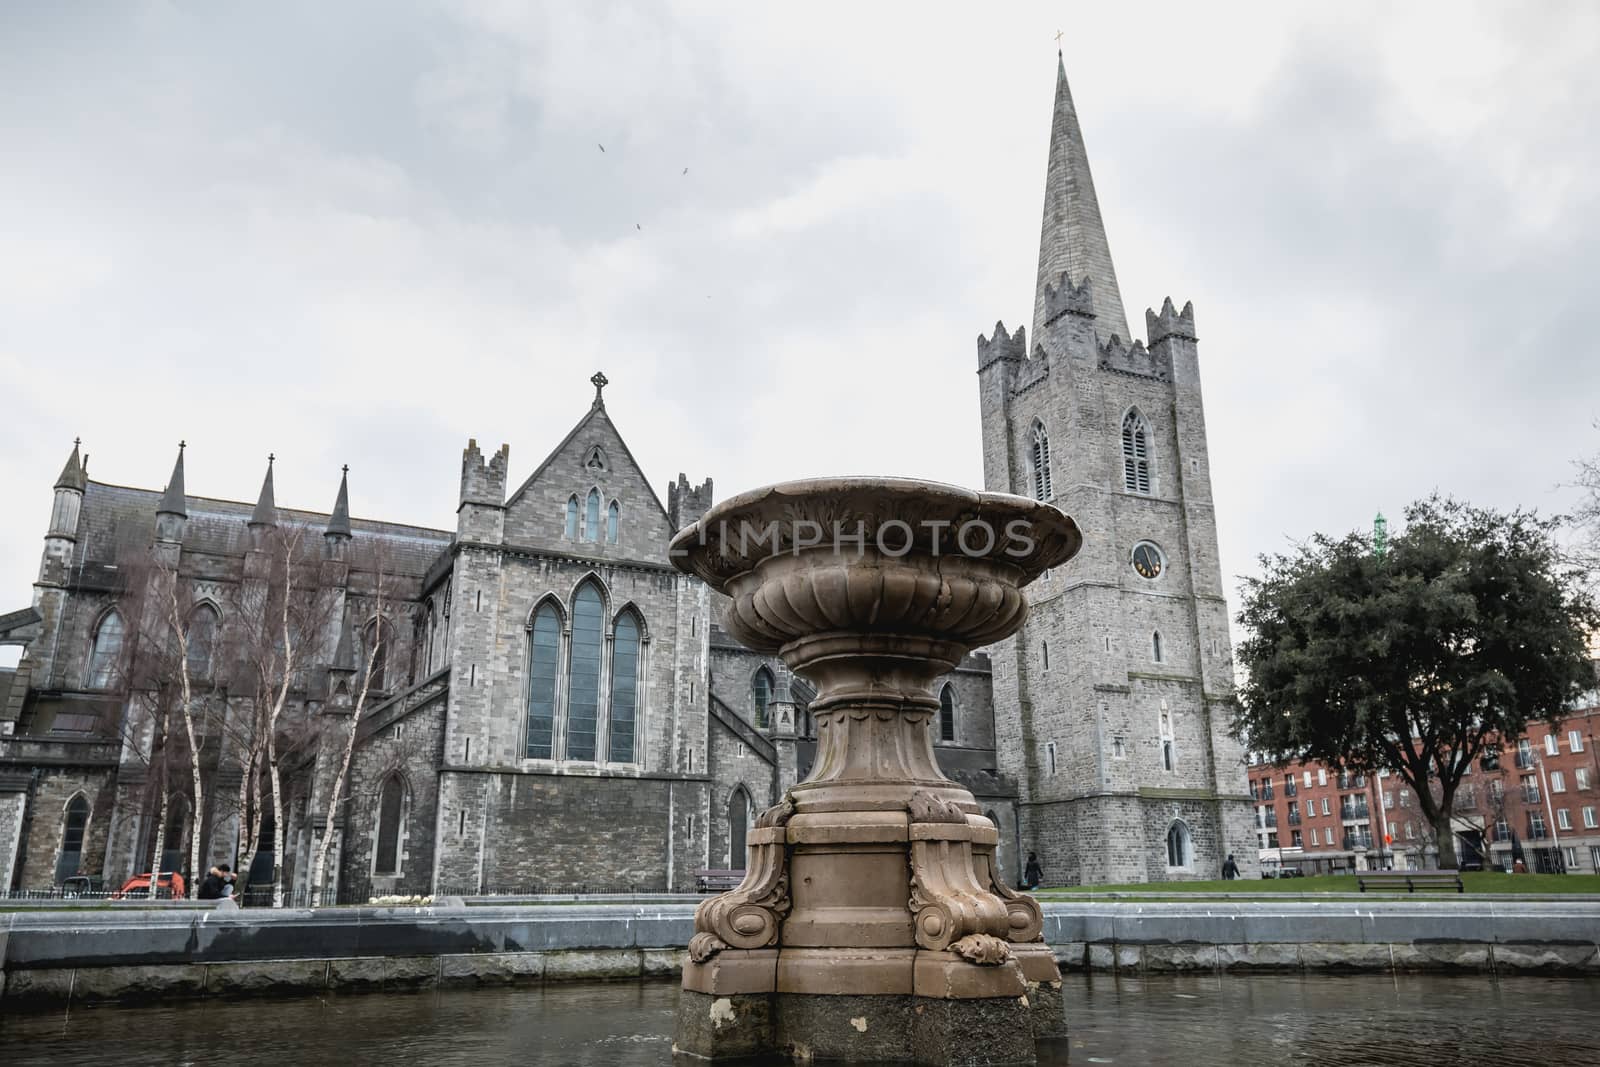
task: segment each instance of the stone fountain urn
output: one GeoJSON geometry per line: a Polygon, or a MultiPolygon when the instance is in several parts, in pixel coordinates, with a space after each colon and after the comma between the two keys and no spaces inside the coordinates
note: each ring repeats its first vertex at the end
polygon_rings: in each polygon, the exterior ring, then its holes
{"type": "Polygon", "coordinates": [[[1083,541],[1074,521],[1051,505],[1020,497],[888,477],[792,481],[732,497],[672,540],[672,562],[731,598],[724,625],[744,646],[778,656],[815,685],[816,756],[809,776],[758,818],[750,834],[745,878],[738,887],[700,904],[683,979],[675,1051],[687,1060],[761,1056],[929,1064],[1034,1064],[1036,1038],[1064,1032],[1059,972],[1044,942],[1039,904],[1007,886],[995,862],[997,833],[968,790],[943,775],[936,760],[932,730],[939,706],[932,684],[973,649],[1012,635],[1029,610],[1021,590],[1044,570],[1071,559],[1083,541]]]}

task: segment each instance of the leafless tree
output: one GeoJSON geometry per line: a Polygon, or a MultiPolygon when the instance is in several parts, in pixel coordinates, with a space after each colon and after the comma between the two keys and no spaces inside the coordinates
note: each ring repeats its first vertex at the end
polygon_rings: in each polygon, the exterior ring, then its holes
{"type": "Polygon", "coordinates": [[[374,669],[380,658],[397,659],[385,643],[391,641],[392,628],[384,624],[386,606],[395,599],[392,553],[386,541],[374,540],[364,545],[363,560],[372,577],[372,604],[376,622],[371,628],[372,638],[365,643],[357,691],[343,739],[340,761],[332,783],[326,809],[325,824],[318,841],[308,883],[310,903],[314,908],[319,904],[330,850],[355,749],[359,727],[371,693],[374,669]]]}
{"type": "Polygon", "coordinates": [[[251,695],[239,744],[239,759],[246,772],[240,786],[241,823],[248,821],[250,834],[240,868],[247,873],[257,851],[265,798],[260,794],[264,786],[269,791],[273,833],[273,907],[283,907],[283,869],[286,816],[283,792],[283,762],[303,741],[304,700],[311,670],[327,642],[337,596],[319,580],[320,552],[316,551],[304,526],[281,524],[266,530],[262,537],[263,567],[242,584],[238,617],[240,668],[247,677],[251,695]]]}

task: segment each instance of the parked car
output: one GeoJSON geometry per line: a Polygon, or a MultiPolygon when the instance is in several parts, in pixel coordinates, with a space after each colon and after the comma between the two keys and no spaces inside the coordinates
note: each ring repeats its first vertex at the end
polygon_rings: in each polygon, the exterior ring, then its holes
{"type": "MultiPolygon", "coordinates": [[[[160,876],[155,895],[159,899],[181,899],[187,896],[185,879],[180,872],[163,872],[160,876]]],[[[150,888],[150,874],[147,872],[128,879],[111,899],[125,899],[131,895],[141,897],[148,896],[150,888]]]]}

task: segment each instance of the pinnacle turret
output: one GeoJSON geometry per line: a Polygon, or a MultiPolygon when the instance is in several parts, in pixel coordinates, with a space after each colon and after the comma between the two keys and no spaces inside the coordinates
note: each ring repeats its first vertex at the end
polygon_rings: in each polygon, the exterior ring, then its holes
{"type": "Polygon", "coordinates": [[[54,487],[56,490],[67,489],[83,492],[86,487],[86,473],[84,463],[80,456],[79,447],[81,443],[80,439],[75,439],[73,449],[54,487]]]}
{"type": "Polygon", "coordinates": [[[180,442],[179,450],[172,473],[157,509],[157,515],[172,515],[187,519],[184,477],[184,452],[187,442],[180,442]]]}
{"type": "Polygon", "coordinates": [[[348,464],[342,468],[341,482],[334,507],[325,530],[325,538],[347,540],[352,537],[348,500],[348,464]]]}
{"type": "Polygon", "coordinates": [[[1103,344],[1112,336],[1131,337],[1092,179],[1087,152],[1062,60],[1058,72],[1044,205],[1032,336],[1037,339],[1050,316],[1047,306],[1047,289],[1061,292],[1063,273],[1068,286],[1076,290],[1088,279],[1097,339],[1103,344]]]}
{"type": "Polygon", "coordinates": [[[257,504],[247,526],[254,528],[276,527],[278,518],[275,502],[273,471],[274,455],[269,454],[268,466],[257,504]]]}

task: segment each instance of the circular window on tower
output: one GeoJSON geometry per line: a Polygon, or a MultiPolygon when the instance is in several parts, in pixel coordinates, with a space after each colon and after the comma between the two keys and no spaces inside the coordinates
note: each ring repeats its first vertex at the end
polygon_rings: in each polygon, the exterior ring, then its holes
{"type": "Polygon", "coordinates": [[[1143,541],[1134,546],[1131,555],[1131,562],[1134,570],[1143,578],[1154,581],[1164,571],[1165,562],[1161,551],[1153,542],[1143,541]]]}

